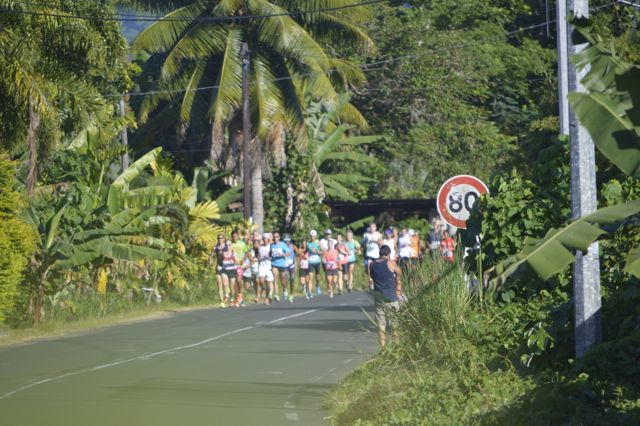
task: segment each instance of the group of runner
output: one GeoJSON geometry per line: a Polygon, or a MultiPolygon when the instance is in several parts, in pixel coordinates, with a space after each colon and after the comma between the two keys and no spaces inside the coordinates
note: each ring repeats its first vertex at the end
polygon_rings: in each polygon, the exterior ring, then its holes
{"type": "MultiPolygon", "coordinates": [[[[302,292],[308,300],[315,294],[321,294],[321,275],[323,275],[329,297],[351,291],[353,287],[354,271],[358,257],[364,250],[365,270],[370,262],[380,257],[380,248],[386,245],[392,250],[391,259],[403,266],[421,259],[423,247],[418,233],[412,230],[393,228],[381,233],[377,230],[376,224],[372,223],[367,229],[361,243],[354,239],[353,231],[348,231],[343,235],[327,229],[321,239],[316,230],[310,230],[309,238],[296,245],[289,235],[272,232],[246,234],[243,239],[238,231],[233,232],[229,241],[224,234],[218,235],[218,240],[211,254],[210,260],[216,259],[216,279],[222,307],[232,306],[239,307],[245,305],[244,293],[252,292],[254,302],[269,304],[273,301],[287,300],[293,302],[297,272],[302,292]]],[[[369,287],[374,285],[369,278],[369,287]]]]}

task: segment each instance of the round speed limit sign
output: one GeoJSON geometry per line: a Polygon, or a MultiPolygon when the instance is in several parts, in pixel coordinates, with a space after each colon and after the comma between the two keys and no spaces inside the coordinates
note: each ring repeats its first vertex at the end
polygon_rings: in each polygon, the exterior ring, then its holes
{"type": "Polygon", "coordinates": [[[474,204],[480,196],[489,192],[487,186],[479,179],[473,176],[467,175],[459,175],[449,179],[443,184],[438,192],[437,199],[437,206],[440,216],[449,224],[456,227],[466,229],[466,222],[470,215],[470,212],[474,204]]]}

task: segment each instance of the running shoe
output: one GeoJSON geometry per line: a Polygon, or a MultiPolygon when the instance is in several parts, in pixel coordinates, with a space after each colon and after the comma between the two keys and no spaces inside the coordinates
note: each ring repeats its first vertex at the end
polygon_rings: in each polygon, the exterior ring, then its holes
{"type": "Polygon", "coordinates": [[[352,286],[349,286],[347,291],[349,292],[347,293],[351,293],[353,289],[352,290],[352,286]]]}
{"type": "Polygon", "coordinates": [[[294,296],[293,295],[289,295],[288,299],[289,303],[293,303],[294,299],[294,296]]]}
{"type": "Polygon", "coordinates": [[[311,292],[306,292],[305,295],[306,299],[309,300],[311,298],[310,293],[311,292]]]}
{"type": "Polygon", "coordinates": [[[285,290],[283,294],[283,300],[288,300],[289,296],[287,291],[285,290]]]}
{"type": "Polygon", "coordinates": [[[329,297],[332,298],[334,297],[333,291],[330,290],[329,293],[329,297]]]}
{"type": "Polygon", "coordinates": [[[223,302],[221,302],[219,306],[221,307],[219,308],[226,308],[227,306],[227,304],[223,302]]]}
{"type": "Polygon", "coordinates": [[[268,297],[266,298],[265,299],[265,305],[270,305],[270,298],[268,297]]]}
{"type": "Polygon", "coordinates": [[[273,296],[273,299],[278,302],[280,302],[280,299],[279,294],[278,296],[277,294],[273,296]]]}
{"type": "Polygon", "coordinates": [[[247,306],[245,302],[242,300],[241,300],[239,304],[239,307],[245,307],[247,306]]]}
{"type": "Polygon", "coordinates": [[[321,290],[320,286],[316,286],[316,292],[319,296],[321,294],[321,290]]]}
{"type": "Polygon", "coordinates": [[[255,298],[253,300],[255,304],[256,302],[256,304],[260,303],[260,302],[259,298],[255,298]]]}

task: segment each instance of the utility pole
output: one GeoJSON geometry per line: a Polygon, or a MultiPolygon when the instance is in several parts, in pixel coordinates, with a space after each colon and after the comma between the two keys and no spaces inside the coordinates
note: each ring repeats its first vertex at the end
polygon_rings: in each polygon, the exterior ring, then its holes
{"type": "MultiPolygon", "coordinates": [[[[597,209],[597,194],[595,164],[595,148],[589,133],[580,124],[569,104],[567,95],[569,91],[586,92],[580,81],[589,70],[587,66],[578,72],[568,58],[583,50],[586,44],[574,45],[571,38],[572,28],[567,19],[567,6],[575,19],[585,19],[589,17],[588,0],[557,0],[558,79],[560,112],[560,133],[569,137],[570,145],[572,218],[577,219],[593,212],[597,209]]],[[[583,357],[593,344],[601,341],[601,307],[599,253],[598,243],[591,244],[586,253],[577,252],[573,273],[573,280],[575,319],[575,347],[576,357],[583,357]]]]}
{"type": "MultiPolygon", "coordinates": [[[[122,171],[128,169],[129,165],[128,142],[128,129],[126,125],[121,132],[121,141],[126,150],[122,156],[122,171]]],[[[123,97],[119,103],[120,114],[123,118],[125,115],[125,102],[123,97]]]]}
{"type": "Polygon", "coordinates": [[[251,138],[250,107],[249,78],[250,56],[250,51],[246,42],[243,42],[241,47],[242,69],[242,80],[243,102],[242,114],[243,136],[243,197],[244,219],[248,220],[252,217],[251,196],[251,175],[252,171],[251,138]]]}

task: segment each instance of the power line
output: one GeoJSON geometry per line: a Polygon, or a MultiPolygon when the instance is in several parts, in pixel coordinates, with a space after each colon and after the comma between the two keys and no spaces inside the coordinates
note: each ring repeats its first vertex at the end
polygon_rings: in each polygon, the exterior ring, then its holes
{"type": "MultiPolygon", "coordinates": [[[[455,50],[463,48],[471,47],[489,42],[495,40],[500,40],[504,38],[508,38],[531,30],[546,26],[547,22],[515,30],[504,34],[489,37],[475,42],[461,44],[444,48],[431,48],[417,53],[404,55],[380,60],[358,66],[364,72],[371,72],[379,69],[371,69],[371,67],[399,61],[405,59],[414,59],[424,55],[438,52],[455,50]]],[[[220,88],[219,84],[211,86],[205,86],[192,89],[169,89],[132,93],[127,94],[127,96],[142,96],[162,94],[183,93],[194,91],[212,90],[220,88]]],[[[295,77],[290,76],[275,78],[271,82],[290,80],[297,77],[306,77],[323,74],[325,73],[313,72],[311,73],[301,74],[295,77]]],[[[113,94],[104,96],[108,97],[118,97],[123,96],[120,94],[113,94]]],[[[326,71],[331,74],[338,71],[336,69],[326,71]]]]}
{"type": "Polygon", "coordinates": [[[631,2],[632,1],[622,0],[618,0],[619,3],[630,6],[637,8],[640,8],[640,4],[631,2]]]}
{"type": "Polygon", "coordinates": [[[257,20],[274,17],[291,16],[301,16],[312,14],[336,11],[360,7],[387,2],[389,0],[369,0],[363,2],[340,6],[325,8],[314,9],[305,11],[290,11],[270,14],[258,15],[216,16],[178,16],[174,17],[158,16],[148,16],[128,15],[118,14],[107,16],[76,15],[66,14],[61,11],[57,12],[42,12],[31,10],[0,8],[0,12],[38,16],[55,17],[69,19],[94,21],[147,22],[172,22],[176,21],[199,22],[235,22],[249,20],[257,20]]]}

